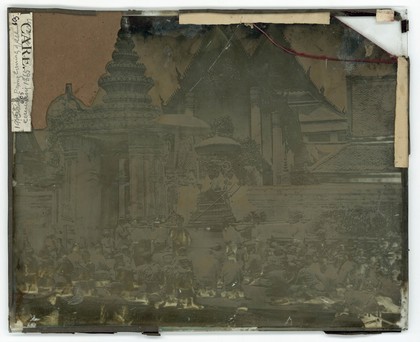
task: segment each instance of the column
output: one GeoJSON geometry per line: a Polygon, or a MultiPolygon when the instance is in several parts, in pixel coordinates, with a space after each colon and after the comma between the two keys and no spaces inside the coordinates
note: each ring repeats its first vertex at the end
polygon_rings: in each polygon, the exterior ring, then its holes
{"type": "Polygon", "coordinates": [[[130,149],[129,154],[129,182],[130,204],[129,208],[130,212],[131,219],[135,219],[140,220],[141,216],[139,211],[140,207],[140,201],[139,197],[140,193],[139,188],[139,170],[141,162],[141,157],[137,154],[135,150],[130,149]]]}
{"type": "Polygon", "coordinates": [[[167,194],[167,185],[165,181],[165,172],[163,158],[164,157],[160,156],[154,161],[155,175],[155,189],[156,197],[155,195],[156,206],[156,210],[161,217],[167,217],[168,213],[167,194]]]}
{"type": "Polygon", "coordinates": [[[153,218],[153,193],[154,191],[153,186],[152,175],[150,172],[150,166],[151,160],[154,157],[146,154],[143,158],[143,170],[142,174],[143,178],[142,184],[143,206],[143,216],[147,218],[153,218]]]}
{"type": "Polygon", "coordinates": [[[259,102],[259,92],[258,88],[254,87],[250,89],[251,114],[250,121],[251,119],[250,126],[250,134],[252,139],[262,148],[262,133],[261,118],[261,114],[259,102]]]}
{"type": "Polygon", "coordinates": [[[125,219],[127,215],[127,211],[126,194],[127,190],[128,176],[126,170],[127,159],[121,158],[119,160],[118,176],[119,186],[118,192],[119,194],[119,219],[125,219]]]}
{"type": "Polygon", "coordinates": [[[130,204],[130,215],[132,219],[136,219],[140,221],[149,221],[153,220],[158,216],[166,216],[166,188],[164,168],[164,163],[162,162],[163,150],[163,145],[157,134],[144,132],[140,138],[132,139],[129,149],[129,182],[130,204]]]}
{"type": "Polygon", "coordinates": [[[75,240],[75,229],[77,225],[77,180],[78,147],[78,142],[76,137],[70,138],[61,138],[60,144],[63,149],[64,163],[64,177],[61,194],[62,198],[61,204],[59,210],[59,218],[63,227],[63,229],[65,244],[70,246],[75,240]]]}
{"type": "Polygon", "coordinates": [[[189,116],[193,116],[194,114],[194,101],[195,103],[194,93],[190,91],[191,92],[186,93],[185,98],[185,114],[189,116]]]}
{"type": "Polygon", "coordinates": [[[63,188],[64,202],[63,200],[64,209],[62,213],[68,222],[69,221],[74,222],[76,218],[76,207],[77,177],[77,151],[72,150],[68,150],[64,152],[64,181],[63,188]]]}
{"type": "Polygon", "coordinates": [[[273,155],[272,159],[273,161],[272,165],[273,169],[273,185],[281,184],[286,182],[286,178],[287,170],[285,170],[285,164],[287,168],[287,166],[285,146],[283,142],[283,135],[280,118],[280,113],[275,111],[272,115],[272,136],[273,148],[272,146],[273,155]]]}
{"type": "Polygon", "coordinates": [[[262,116],[262,120],[261,124],[262,130],[262,154],[265,160],[270,163],[270,166],[272,164],[273,150],[272,151],[273,145],[272,137],[273,135],[273,131],[272,126],[273,128],[272,119],[272,114],[270,113],[263,113],[262,116]]]}

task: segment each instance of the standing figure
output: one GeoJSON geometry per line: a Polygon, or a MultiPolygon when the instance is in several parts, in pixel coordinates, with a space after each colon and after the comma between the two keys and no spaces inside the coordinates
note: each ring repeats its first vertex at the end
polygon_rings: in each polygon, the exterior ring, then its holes
{"type": "Polygon", "coordinates": [[[116,246],[129,245],[130,245],[130,235],[131,235],[129,230],[130,226],[128,223],[120,223],[116,228],[114,235],[114,239],[115,243],[116,246]]]}
{"type": "Polygon", "coordinates": [[[235,255],[231,254],[227,256],[227,259],[222,266],[221,275],[221,279],[223,287],[222,297],[226,297],[230,299],[235,299],[241,297],[243,297],[242,286],[243,275],[241,265],[237,261],[235,255]]]}
{"type": "Polygon", "coordinates": [[[170,232],[170,236],[172,245],[172,249],[175,254],[179,255],[185,252],[186,252],[187,248],[191,245],[191,237],[189,233],[183,226],[183,219],[181,216],[177,215],[176,225],[170,232]]]}
{"type": "Polygon", "coordinates": [[[235,256],[242,242],[242,238],[240,233],[235,228],[234,224],[230,223],[226,223],[223,232],[223,239],[225,243],[226,247],[226,254],[231,254],[232,252],[235,256]]]}
{"type": "Polygon", "coordinates": [[[111,229],[105,229],[104,232],[104,236],[101,240],[102,250],[105,257],[106,258],[111,258],[114,253],[114,240],[111,233],[111,229]]]}

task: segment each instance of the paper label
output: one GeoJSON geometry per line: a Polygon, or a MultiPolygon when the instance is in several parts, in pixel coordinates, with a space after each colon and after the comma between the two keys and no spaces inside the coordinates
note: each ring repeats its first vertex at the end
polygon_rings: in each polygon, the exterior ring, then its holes
{"type": "Polygon", "coordinates": [[[11,103],[10,107],[11,113],[11,128],[12,132],[29,132],[32,130],[31,123],[31,115],[33,95],[33,22],[32,13],[9,13],[9,40],[10,62],[10,73],[11,103]]]}
{"type": "Polygon", "coordinates": [[[409,116],[408,112],[409,96],[408,81],[409,83],[408,72],[408,60],[403,57],[399,57],[398,60],[397,79],[396,96],[396,107],[395,126],[394,149],[394,167],[407,168],[409,160],[409,116]]]}
{"type": "Polygon", "coordinates": [[[212,25],[225,25],[247,23],[269,23],[292,24],[330,24],[330,12],[298,13],[263,13],[259,14],[243,13],[225,13],[195,12],[187,13],[179,13],[179,24],[212,25]]]}
{"type": "Polygon", "coordinates": [[[389,9],[378,9],[376,12],[376,18],[377,22],[390,22],[394,21],[394,17],[395,15],[393,10],[389,9]]]}

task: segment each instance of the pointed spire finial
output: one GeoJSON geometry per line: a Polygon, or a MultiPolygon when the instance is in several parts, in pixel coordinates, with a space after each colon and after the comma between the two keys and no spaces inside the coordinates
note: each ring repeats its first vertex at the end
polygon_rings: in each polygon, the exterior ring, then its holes
{"type": "Polygon", "coordinates": [[[121,26],[121,30],[125,32],[129,32],[130,26],[129,18],[126,16],[122,16],[120,26],[121,26]]]}

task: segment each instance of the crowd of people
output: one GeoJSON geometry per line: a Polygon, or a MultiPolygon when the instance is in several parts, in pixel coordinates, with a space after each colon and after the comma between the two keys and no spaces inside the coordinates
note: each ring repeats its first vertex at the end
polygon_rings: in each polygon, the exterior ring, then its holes
{"type": "Polygon", "coordinates": [[[355,312],[365,312],[377,307],[376,297],[385,298],[390,307],[399,304],[402,281],[402,251],[400,242],[385,237],[367,240],[356,237],[345,240],[329,240],[310,239],[300,240],[271,237],[261,240],[251,238],[255,223],[226,223],[221,230],[215,232],[210,229],[196,230],[195,236],[215,240],[205,248],[196,245],[191,233],[194,228],[184,228],[182,218],[166,222],[157,220],[149,225],[137,228],[125,222],[112,229],[104,230],[100,240],[90,246],[80,243],[74,243],[68,249],[52,235],[46,237],[42,248],[37,254],[27,240],[19,255],[16,279],[19,291],[28,294],[44,294],[53,293],[66,299],[69,305],[79,305],[87,296],[102,298],[111,296],[160,308],[169,306],[185,308],[201,308],[214,298],[237,301],[243,305],[258,302],[268,306],[278,304],[316,302],[327,304],[342,303],[343,309],[355,312]],[[366,297],[372,300],[359,300],[366,297]]]}

